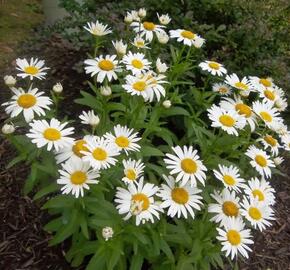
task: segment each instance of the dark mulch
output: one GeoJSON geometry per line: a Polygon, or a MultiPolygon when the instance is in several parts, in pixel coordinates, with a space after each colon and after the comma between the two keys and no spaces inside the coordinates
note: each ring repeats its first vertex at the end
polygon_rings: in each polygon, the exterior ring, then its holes
{"type": "MultiPolygon", "coordinates": [[[[43,226],[49,219],[48,215],[40,210],[40,205],[33,201],[28,197],[22,195],[21,190],[27,174],[28,168],[22,164],[8,170],[5,167],[9,161],[13,158],[13,150],[8,145],[7,141],[0,141],[0,154],[1,158],[0,165],[1,170],[0,175],[1,186],[0,187],[0,216],[2,220],[0,224],[0,269],[9,270],[44,270],[42,269],[62,270],[71,269],[64,259],[65,250],[64,246],[48,247],[48,242],[51,236],[42,230],[43,226]]],[[[260,269],[290,269],[290,179],[286,178],[277,178],[272,181],[277,193],[277,202],[275,206],[276,212],[276,220],[271,228],[262,233],[257,232],[255,236],[255,244],[249,260],[240,263],[240,268],[245,270],[260,269]]],[[[85,77],[81,75],[74,69],[76,61],[85,57],[84,53],[78,52],[66,46],[57,36],[42,44],[38,49],[34,47],[34,55],[38,55],[42,58],[49,60],[48,65],[54,68],[49,72],[53,74],[55,81],[46,82],[44,89],[49,90],[55,82],[60,81],[64,84],[65,100],[62,107],[63,114],[72,114],[77,115],[80,110],[80,106],[74,105],[73,99],[79,96],[79,91],[88,87],[84,85],[85,77]]],[[[285,173],[290,176],[290,159],[285,166],[285,173]]],[[[4,115],[1,114],[0,120],[4,120],[4,115]]],[[[3,102],[4,95],[2,95],[0,101],[3,102]]]]}

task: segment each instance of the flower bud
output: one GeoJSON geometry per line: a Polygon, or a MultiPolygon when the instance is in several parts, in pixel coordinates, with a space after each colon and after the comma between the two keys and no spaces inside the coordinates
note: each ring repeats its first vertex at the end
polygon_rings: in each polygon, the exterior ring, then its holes
{"type": "Polygon", "coordinates": [[[63,91],[63,87],[61,83],[57,83],[53,86],[52,90],[56,93],[61,93],[63,91]]]}
{"type": "Polygon", "coordinates": [[[164,14],[160,16],[159,16],[158,12],[157,14],[159,21],[162,25],[166,25],[170,23],[169,22],[171,21],[171,19],[168,14],[164,14]]]}
{"type": "Polygon", "coordinates": [[[162,105],[166,108],[170,108],[171,106],[172,105],[170,100],[167,100],[163,101],[162,105]]]}
{"type": "Polygon", "coordinates": [[[196,48],[201,48],[205,42],[205,41],[206,40],[201,37],[197,35],[195,38],[193,43],[196,48]]]}
{"type": "Polygon", "coordinates": [[[284,161],[284,158],[282,157],[277,157],[273,159],[275,165],[278,166],[284,161]]]}
{"type": "Polygon", "coordinates": [[[87,112],[83,111],[81,115],[79,115],[79,118],[82,120],[81,123],[84,124],[90,125],[94,127],[98,125],[100,121],[99,117],[96,115],[95,115],[93,110],[87,112]]]}
{"type": "Polygon", "coordinates": [[[106,241],[107,241],[111,238],[113,237],[114,232],[112,228],[107,226],[108,227],[104,227],[102,230],[102,235],[105,240],[106,241]]]}
{"type": "Polygon", "coordinates": [[[127,44],[123,43],[123,41],[121,40],[117,41],[112,41],[114,47],[118,55],[119,54],[121,56],[125,55],[126,53],[127,48],[127,44]]]}
{"type": "Polygon", "coordinates": [[[145,8],[140,8],[138,12],[138,16],[142,18],[146,17],[146,13],[147,15],[146,10],[145,8]]]}
{"type": "Polygon", "coordinates": [[[5,75],[7,76],[4,76],[4,81],[5,85],[9,86],[7,87],[11,87],[15,86],[16,82],[16,80],[13,76],[9,75],[5,75]]]}
{"type": "Polygon", "coordinates": [[[158,73],[165,73],[167,71],[168,67],[164,62],[163,64],[159,58],[158,58],[156,62],[156,67],[158,71],[158,73]]]}
{"type": "Polygon", "coordinates": [[[14,133],[15,129],[15,126],[12,124],[4,124],[2,127],[2,133],[8,135],[6,134],[10,134],[14,133]]]}
{"type": "Polygon", "coordinates": [[[130,13],[126,13],[128,14],[124,17],[124,22],[128,24],[129,24],[133,22],[133,18],[131,14],[130,13]]]}
{"type": "Polygon", "coordinates": [[[110,96],[112,93],[111,87],[107,86],[102,86],[101,85],[100,90],[101,95],[106,96],[110,96]]]}
{"type": "Polygon", "coordinates": [[[168,42],[169,38],[169,36],[164,32],[156,32],[157,37],[158,41],[162,44],[166,44],[168,42]]]}

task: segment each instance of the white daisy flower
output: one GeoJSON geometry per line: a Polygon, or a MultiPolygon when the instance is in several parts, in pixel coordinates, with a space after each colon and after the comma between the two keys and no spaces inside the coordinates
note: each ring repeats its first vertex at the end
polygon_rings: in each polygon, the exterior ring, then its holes
{"type": "Polygon", "coordinates": [[[251,199],[258,199],[258,201],[266,203],[268,205],[273,205],[275,202],[275,190],[271,187],[270,183],[263,178],[262,177],[260,181],[258,178],[255,177],[250,179],[244,187],[244,193],[251,199]]]}
{"type": "Polygon", "coordinates": [[[31,58],[29,62],[27,59],[23,59],[18,58],[16,61],[17,68],[16,69],[22,72],[16,75],[22,78],[24,78],[29,77],[32,81],[34,77],[40,79],[40,80],[45,78],[45,75],[48,73],[44,71],[49,69],[48,67],[44,67],[45,63],[45,61],[43,60],[39,60],[36,58],[31,58]]]}
{"type": "Polygon", "coordinates": [[[62,170],[59,170],[60,177],[61,178],[57,179],[57,183],[64,186],[61,188],[62,194],[67,194],[72,193],[77,199],[79,196],[84,197],[84,189],[89,190],[89,184],[96,184],[100,181],[96,180],[100,175],[99,172],[94,170],[90,170],[90,166],[88,162],[84,162],[80,159],[72,159],[62,164],[62,170]]]}
{"type": "Polygon", "coordinates": [[[253,244],[254,242],[250,239],[252,238],[250,229],[245,229],[245,225],[242,220],[241,218],[228,218],[225,224],[225,229],[217,228],[217,230],[219,234],[217,237],[218,240],[221,241],[222,246],[223,246],[221,250],[226,252],[226,256],[232,255],[231,256],[232,261],[238,254],[239,253],[246,258],[248,258],[248,251],[252,251],[251,250],[248,246],[249,244],[253,244]]]}
{"type": "Polygon", "coordinates": [[[162,210],[156,203],[153,196],[158,192],[158,187],[150,183],[143,184],[143,177],[141,177],[140,181],[136,182],[135,181],[130,185],[128,185],[126,189],[117,186],[117,191],[115,201],[117,203],[117,207],[116,207],[120,215],[126,214],[123,220],[127,220],[133,216],[136,216],[136,225],[138,226],[142,223],[149,222],[154,223],[154,216],[159,220],[159,212],[162,212],[162,210]]]}
{"type": "Polygon", "coordinates": [[[149,72],[143,75],[145,76],[143,77],[146,81],[146,82],[152,90],[152,94],[151,92],[148,98],[150,102],[152,102],[154,97],[155,95],[158,102],[159,101],[160,101],[161,96],[165,97],[166,93],[166,91],[162,84],[168,83],[168,81],[164,80],[167,77],[163,74],[160,74],[156,75],[156,74],[152,72],[149,72]]]}
{"type": "Polygon", "coordinates": [[[165,96],[165,89],[160,85],[156,83],[152,83],[155,82],[153,80],[149,80],[147,75],[145,76],[137,76],[127,75],[125,78],[126,82],[127,83],[121,86],[126,90],[126,91],[132,95],[142,96],[143,98],[146,102],[148,101],[152,102],[155,95],[160,98],[160,94],[158,91],[160,90],[162,95],[165,96]],[[153,91],[153,87],[157,90],[157,91],[153,91]]]}
{"type": "Polygon", "coordinates": [[[171,19],[168,14],[163,14],[159,16],[158,12],[157,15],[159,22],[163,25],[168,25],[170,23],[171,19]]]}
{"type": "MultiPolygon", "coordinates": [[[[269,103],[273,105],[277,100],[281,98],[281,96],[277,89],[272,88],[264,88],[266,89],[258,90],[259,94],[259,97],[263,99],[264,101],[269,103]]],[[[278,89],[280,88],[276,88],[278,89]]]]}
{"type": "Polygon", "coordinates": [[[144,167],[145,167],[143,162],[141,161],[143,160],[134,160],[128,159],[130,160],[124,160],[122,161],[124,168],[124,176],[122,179],[125,183],[130,184],[135,181],[137,181],[139,177],[143,175],[144,167]]]}
{"type": "Polygon", "coordinates": [[[270,160],[270,156],[267,155],[266,152],[260,149],[253,145],[251,145],[246,152],[245,155],[252,159],[250,162],[251,166],[256,169],[258,173],[262,176],[267,177],[271,177],[271,167],[275,167],[275,166],[272,160],[270,160]]]}
{"type": "Polygon", "coordinates": [[[246,104],[244,102],[239,95],[234,95],[234,98],[223,98],[219,105],[226,110],[231,111],[229,110],[234,110],[240,115],[244,117],[246,121],[249,125],[251,129],[251,131],[252,133],[255,129],[257,123],[256,118],[256,116],[252,110],[252,108],[246,104]]]}
{"type": "Polygon", "coordinates": [[[203,198],[197,194],[201,193],[201,190],[195,187],[192,187],[188,184],[183,186],[175,185],[175,179],[171,176],[162,175],[167,184],[162,184],[157,196],[161,197],[162,201],[163,201],[160,205],[161,208],[168,208],[167,215],[173,218],[176,215],[178,219],[182,216],[187,219],[189,214],[194,220],[195,215],[193,210],[201,210],[200,206],[203,204],[201,200],[203,198]]]}
{"type": "Polygon", "coordinates": [[[73,134],[74,127],[64,128],[69,123],[61,123],[58,119],[52,118],[49,123],[45,120],[35,120],[29,124],[31,126],[30,133],[25,135],[33,140],[30,140],[39,148],[43,147],[43,146],[47,145],[47,150],[50,151],[53,147],[57,151],[60,149],[73,143],[74,139],[67,136],[73,134]]]}
{"type": "Polygon", "coordinates": [[[172,147],[173,152],[174,150],[175,155],[173,155],[168,153],[166,154],[167,158],[163,160],[167,164],[166,168],[170,170],[170,174],[173,175],[177,174],[176,181],[177,182],[181,181],[181,186],[184,186],[189,180],[192,187],[198,185],[196,180],[200,181],[205,186],[206,173],[207,169],[199,158],[199,155],[197,154],[197,150],[193,150],[193,146],[186,147],[188,146],[183,146],[183,150],[180,146],[175,146],[177,147],[172,147]]]}
{"type": "Polygon", "coordinates": [[[136,33],[139,33],[141,37],[145,36],[145,38],[147,41],[151,42],[153,38],[153,33],[164,32],[163,28],[166,26],[155,24],[153,22],[145,21],[143,23],[135,22],[131,23],[131,25],[136,33]]]}
{"type": "Polygon", "coordinates": [[[204,61],[199,64],[199,66],[202,70],[207,71],[213,75],[222,76],[227,73],[227,71],[223,66],[223,65],[214,61],[204,61]]]}
{"type": "Polygon", "coordinates": [[[81,152],[84,151],[89,151],[87,147],[85,146],[87,143],[88,138],[93,137],[92,135],[86,135],[81,139],[75,140],[70,144],[69,145],[62,148],[57,151],[55,151],[55,156],[57,164],[61,163],[72,158],[76,159],[80,159],[85,155],[81,152]]]}
{"type": "Polygon", "coordinates": [[[219,94],[224,95],[226,96],[231,94],[232,92],[231,88],[227,85],[223,83],[215,83],[212,88],[214,92],[218,92],[219,94]]]}
{"type": "Polygon", "coordinates": [[[116,163],[117,159],[113,157],[120,155],[118,148],[117,148],[107,140],[103,137],[92,136],[85,140],[88,143],[83,146],[87,147],[88,151],[85,150],[80,152],[84,155],[82,158],[85,161],[89,162],[92,167],[96,170],[107,169],[109,168],[116,163]]]}
{"type": "Polygon", "coordinates": [[[224,189],[220,192],[217,192],[215,189],[214,193],[210,196],[218,203],[213,203],[209,204],[208,208],[208,212],[210,213],[214,213],[215,215],[209,220],[219,223],[223,226],[226,224],[228,218],[231,217],[239,217],[240,215],[240,210],[239,199],[236,195],[235,191],[229,191],[228,189],[224,189]]]}
{"type": "Polygon", "coordinates": [[[91,33],[92,35],[97,36],[104,36],[113,32],[110,30],[112,29],[108,28],[108,25],[105,25],[101,23],[97,20],[94,24],[94,22],[89,23],[89,21],[85,27],[84,25],[84,29],[91,33]]]}
{"type": "Polygon", "coordinates": [[[260,78],[256,76],[249,76],[249,83],[252,87],[253,88],[257,90],[264,90],[270,87],[273,87],[274,85],[272,78],[260,78]]]}
{"type": "Polygon", "coordinates": [[[265,150],[267,150],[269,148],[272,154],[276,156],[278,155],[279,149],[281,146],[278,141],[277,139],[276,139],[272,136],[268,134],[266,134],[266,135],[258,139],[257,141],[261,142],[263,145],[265,150]]]}
{"type": "Polygon", "coordinates": [[[102,56],[97,57],[94,59],[88,59],[83,62],[87,65],[85,69],[86,74],[91,74],[91,78],[92,77],[97,74],[97,81],[101,83],[103,82],[106,77],[110,82],[112,79],[116,80],[117,76],[116,72],[120,72],[121,70],[116,59],[116,55],[106,55],[105,58],[101,55],[102,56]]]}
{"type": "Polygon", "coordinates": [[[87,125],[91,125],[93,127],[97,126],[99,124],[100,120],[98,116],[94,114],[94,110],[91,110],[87,112],[83,111],[81,115],[79,115],[79,118],[82,120],[81,123],[87,125]]]}
{"type": "Polygon", "coordinates": [[[289,133],[285,133],[287,134],[283,134],[281,137],[281,139],[283,146],[284,150],[289,151],[290,151],[290,135],[289,133]]]}
{"type": "Polygon", "coordinates": [[[132,72],[133,75],[138,75],[147,71],[151,68],[150,67],[151,62],[149,62],[146,58],[145,60],[145,55],[142,53],[133,53],[130,51],[129,50],[128,54],[123,56],[122,62],[126,65],[126,69],[132,72]]]}
{"type": "Polygon", "coordinates": [[[243,79],[241,81],[238,76],[234,73],[230,75],[227,75],[225,79],[225,83],[226,83],[235,88],[240,90],[240,94],[243,96],[248,96],[249,94],[253,89],[252,89],[248,79],[245,77],[241,78],[243,79]]]}
{"type": "Polygon", "coordinates": [[[266,227],[271,226],[271,223],[268,221],[276,219],[273,217],[274,213],[270,206],[269,206],[263,202],[262,202],[257,199],[251,199],[249,202],[248,199],[244,198],[243,203],[241,203],[242,207],[241,211],[241,215],[245,216],[245,217],[251,224],[256,230],[257,226],[260,231],[263,231],[266,227]]]}
{"type": "Polygon", "coordinates": [[[288,105],[287,99],[285,98],[280,98],[278,97],[275,101],[274,106],[279,112],[284,111],[287,109],[288,105]]]}
{"type": "Polygon", "coordinates": [[[147,45],[149,44],[145,42],[145,41],[141,36],[137,35],[134,39],[132,43],[130,43],[136,47],[136,48],[141,49],[150,49],[147,45]]]}
{"type": "Polygon", "coordinates": [[[39,93],[37,88],[30,87],[26,93],[22,88],[17,89],[13,87],[11,89],[14,94],[11,98],[11,100],[2,104],[2,106],[7,106],[4,111],[12,117],[12,118],[17,116],[22,112],[26,122],[30,122],[34,117],[35,112],[38,116],[45,115],[44,109],[48,110],[52,102],[50,98],[46,96],[43,96],[44,92],[40,91],[39,93]]]}
{"type": "Polygon", "coordinates": [[[112,144],[120,151],[124,150],[126,154],[127,155],[128,155],[130,151],[139,151],[141,147],[140,146],[137,142],[142,138],[138,137],[138,133],[134,133],[134,130],[129,128],[125,126],[122,126],[118,124],[117,126],[114,126],[114,134],[110,133],[106,133],[104,136],[108,141],[108,142],[112,144]]]}
{"type": "Polygon", "coordinates": [[[127,44],[123,42],[122,38],[121,40],[113,42],[115,41],[112,41],[112,43],[118,55],[122,56],[126,54],[127,46],[127,44]]]}
{"type": "Polygon", "coordinates": [[[182,29],[177,29],[175,30],[171,30],[169,31],[171,39],[172,38],[177,38],[178,43],[179,42],[181,42],[185,45],[190,46],[194,45],[195,47],[195,39],[200,36],[188,30],[182,29]]]}
{"type": "Polygon", "coordinates": [[[218,165],[219,169],[219,171],[217,170],[213,170],[215,177],[222,182],[227,189],[231,190],[235,190],[236,192],[240,192],[240,188],[243,188],[245,180],[244,179],[240,177],[239,169],[231,164],[229,167],[222,165],[218,165]]]}
{"type": "Polygon", "coordinates": [[[245,117],[244,117],[233,110],[226,110],[222,108],[215,105],[211,105],[213,106],[208,110],[208,116],[209,118],[212,122],[211,126],[214,127],[218,127],[227,132],[228,134],[238,136],[238,132],[237,129],[243,129],[246,123],[245,117]]]}
{"type": "Polygon", "coordinates": [[[275,130],[276,128],[279,124],[279,122],[282,122],[282,118],[281,118],[279,113],[275,107],[274,109],[270,103],[255,101],[252,106],[253,108],[253,110],[260,118],[265,124],[267,126],[271,129],[275,130]]]}

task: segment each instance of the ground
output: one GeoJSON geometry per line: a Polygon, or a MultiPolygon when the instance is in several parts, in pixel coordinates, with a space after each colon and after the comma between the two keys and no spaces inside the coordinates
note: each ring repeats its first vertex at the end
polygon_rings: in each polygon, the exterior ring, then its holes
{"type": "MultiPolygon", "coordinates": [[[[1,183],[0,190],[0,215],[2,219],[0,226],[0,269],[9,270],[37,270],[41,269],[62,270],[72,269],[63,258],[66,250],[65,243],[56,247],[48,247],[48,240],[52,237],[41,229],[49,219],[49,215],[39,209],[43,202],[32,201],[30,197],[23,196],[21,190],[24,183],[28,168],[22,164],[6,170],[6,166],[13,157],[14,153],[7,141],[1,138],[0,143],[0,179],[1,183]]],[[[20,51],[26,56],[41,56],[49,61],[48,66],[54,67],[50,71],[55,81],[47,83],[45,91],[48,91],[55,82],[60,81],[64,84],[66,95],[64,113],[76,112],[72,100],[79,95],[79,91],[83,86],[84,78],[73,69],[76,60],[81,58],[82,53],[69,49],[56,35],[33,50],[23,50],[22,41],[32,34],[34,28],[42,19],[37,1],[21,0],[3,0],[8,4],[0,7],[0,51],[5,53],[0,55],[0,74],[7,74],[13,66],[12,60],[17,56],[20,51]],[[18,6],[14,9],[16,1],[18,6]]],[[[257,232],[255,236],[255,244],[249,260],[240,263],[240,268],[245,270],[266,269],[290,269],[290,182],[289,178],[276,177],[272,182],[277,192],[277,202],[275,206],[276,218],[272,227],[262,233],[257,232]]],[[[284,166],[284,173],[290,176],[289,159],[284,166]]],[[[9,93],[5,90],[7,94],[1,95],[0,102],[1,104],[9,93]]],[[[6,117],[3,110],[0,114],[1,123],[6,117]]],[[[0,84],[2,89],[6,89],[2,82],[0,84]]]]}

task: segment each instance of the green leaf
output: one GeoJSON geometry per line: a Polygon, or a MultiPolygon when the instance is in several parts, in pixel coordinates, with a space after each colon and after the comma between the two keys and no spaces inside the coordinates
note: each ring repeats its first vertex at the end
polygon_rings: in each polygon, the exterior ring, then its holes
{"type": "Polygon", "coordinates": [[[53,183],[45,187],[40,190],[34,195],[33,200],[35,200],[39,199],[48,194],[54,192],[58,190],[58,186],[57,183],[53,183]]]}
{"type": "Polygon", "coordinates": [[[181,107],[171,107],[167,109],[164,109],[162,112],[162,116],[168,116],[166,117],[171,116],[182,115],[189,116],[189,112],[185,109],[181,107]]]}
{"type": "Polygon", "coordinates": [[[141,149],[143,157],[150,156],[148,157],[155,156],[164,156],[163,152],[161,151],[157,148],[152,147],[145,145],[147,146],[142,146],[142,149],[141,149]]]}
{"type": "Polygon", "coordinates": [[[141,270],[144,258],[143,257],[141,254],[137,254],[133,256],[131,261],[130,270],[141,270]]]}
{"type": "Polygon", "coordinates": [[[175,260],[174,256],[169,246],[165,240],[161,238],[160,239],[160,247],[161,249],[166,255],[170,261],[174,262],[175,260]]]}
{"type": "Polygon", "coordinates": [[[70,217],[66,225],[65,223],[56,233],[52,240],[49,241],[49,245],[55,245],[62,242],[73,234],[79,226],[78,219],[78,211],[77,209],[73,209],[71,213],[70,217]]]}
{"type": "Polygon", "coordinates": [[[99,246],[99,247],[96,252],[94,256],[93,256],[89,262],[89,263],[86,268],[86,270],[97,270],[106,269],[105,266],[106,262],[106,258],[105,253],[104,246],[99,246]]]}
{"type": "Polygon", "coordinates": [[[6,167],[8,169],[12,167],[18,163],[22,161],[25,161],[26,159],[26,154],[22,154],[18,156],[11,160],[6,167]]]}
{"type": "Polygon", "coordinates": [[[53,198],[52,198],[48,201],[42,206],[42,209],[57,208],[72,208],[74,205],[74,198],[68,195],[59,195],[53,198]]]}
{"type": "Polygon", "coordinates": [[[36,163],[34,163],[31,165],[31,169],[30,174],[26,180],[25,183],[23,190],[24,194],[26,195],[30,192],[31,192],[36,182],[37,178],[37,170],[36,163]]]}

